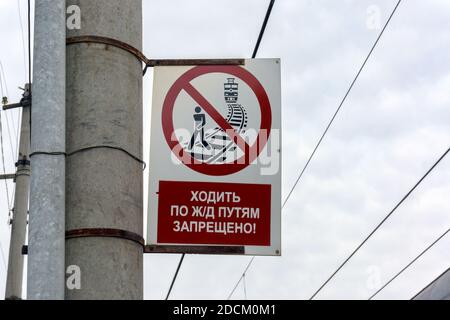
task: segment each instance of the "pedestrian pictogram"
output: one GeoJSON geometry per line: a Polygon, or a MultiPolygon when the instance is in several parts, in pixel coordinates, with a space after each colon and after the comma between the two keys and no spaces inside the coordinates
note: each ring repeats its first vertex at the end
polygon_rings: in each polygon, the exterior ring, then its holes
{"type": "MultiPolygon", "coordinates": [[[[164,102],[162,114],[162,124],[167,143],[181,161],[193,170],[209,175],[229,175],[243,170],[255,160],[264,148],[271,131],[272,118],[270,102],[266,91],[258,79],[252,74],[240,66],[199,66],[188,71],[175,82],[169,91],[164,102]],[[176,129],[173,122],[176,103],[178,96],[183,93],[188,94],[191,98],[191,105],[184,105],[180,106],[183,110],[191,108],[194,112],[194,131],[190,140],[183,143],[174,138],[176,129]],[[223,99],[212,102],[205,98],[204,94],[192,85],[192,81],[210,74],[221,74],[226,81],[223,85],[223,99]],[[261,119],[260,124],[256,129],[256,137],[251,135],[255,132],[247,132],[249,116],[246,107],[239,103],[239,85],[238,80],[248,87],[257,105],[252,110],[261,119]],[[207,127],[206,114],[211,120],[207,127]]],[[[217,90],[221,90],[222,85],[217,85],[217,90]]]]}
{"type": "MultiPolygon", "coordinates": [[[[194,120],[195,121],[194,128],[194,132],[191,139],[188,149],[194,152],[194,147],[198,146],[202,149],[206,149],[205,148],[210,151],[211,147],[209,144],[205,139],[205,130],[204,128],[206,124],[206,118],[204,113],[202,113],[202,109],[200,107],[196,107],[195,109],[194,120]],[[200,141],[197,141],[197,138],[200,138],[200,141]]],[[[201,153],[201,160],[205,157],[203,153],[201,153]]],[[[194,156],[197,154],[193,153],[191,154],[194,156]]]]}
{"type": "Polygon", "coordinates": [[[280,228],[281,190],[281,109],[280,62],[277,58],[276,59],[246,60],[244,66],[232,65],[167,66],[155,68],[154,92],[152,111],[149,193],[148,243],[155,246],[171,246],[172,250],[183,252],[183,248],[195,246],[201,249],[195,251],[209,253],[217,248],[229,247],[227,252],[241,254],[281,255],[280,228]]]}

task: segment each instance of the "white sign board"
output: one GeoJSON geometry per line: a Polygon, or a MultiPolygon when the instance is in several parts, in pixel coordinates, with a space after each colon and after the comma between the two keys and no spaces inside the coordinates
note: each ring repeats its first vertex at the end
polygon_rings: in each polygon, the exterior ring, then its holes
{"type": "Polygon", "coordinates": [[[192,252],[193,247],[197,253],[219,253],[257,255],[281,255],[281,100],[280,59],[275,59],[245,60],[245,65],[164,66],[155,68],[152,112],[147,243],[156,247],[171,247],[173,252],[192,252]]]}

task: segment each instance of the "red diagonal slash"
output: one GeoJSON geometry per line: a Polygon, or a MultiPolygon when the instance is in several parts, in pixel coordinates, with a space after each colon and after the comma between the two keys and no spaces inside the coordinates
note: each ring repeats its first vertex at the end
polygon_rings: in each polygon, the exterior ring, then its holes
{"type": "Polygon", "coordinates": [[[183,88],[203,109],[218,125],[222,129],[228,134],[232,141],[233,141],[240,147],[245,154],[248,154],[250,147],[246,142],[236,131],[222,116],[213,105],[211,105],[208,101],[198,90],[193,87],[191,83],[186,83],[183,88]]]}

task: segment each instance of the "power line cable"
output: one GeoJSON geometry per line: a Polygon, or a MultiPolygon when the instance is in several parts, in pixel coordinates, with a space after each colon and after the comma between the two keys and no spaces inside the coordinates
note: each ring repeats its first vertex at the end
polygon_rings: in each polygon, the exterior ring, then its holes
{"type": "Polygon", "coordinates": [[[416,257],[402,269],[385,284],[371,296],[368,300],[371,300],[376,296],[389,285],[396,279],[405,271],[418,260],[426,253],[432,248],[442,239],[450,232],[450,228],[440,236],[430,245],[424,250],[416,257]]]}
{"type": "Polygon", "coordinates": [[[31,86],[32,80],[32,64],[31,35],[31,0],[28,0],[27,7],[27,15],[28,31],[28,82],[31,86]]]}
{"type": "MultiPolygon", "coordinates": [[[[13,137],[11,134],[10,123],[10,121],[14,124],[12,125],[11,126],[13,127],[12,130],[14,134],[15,132],[15,128],[14,121],[11,121],[9,118],[9,113],[7,112],[6,111],[5,116],[6,121],[8,136],[8,138],[10,146],[11,153],[14,154],[15,152],[14,146],[13,142],[13,137]]],[[[17,138],[18,137],[14,137],[16,140],[17,138]]]]}
{"type": "MultiPolygon", "coordinates": [[[[28,82],[31,87],[32,81],[32,53],[31,46],[32,48],[31,41],[31,0],[27,0],[27,33],[28,55],[28,82]]],[[[19,152],[20,134],[20,130],[22,119],[22,108],[17,110],[17,117],[16,150],[17,157],[19,152]]],[[[21,22],[21,27],[23,43],[24,57],[25,55],[25,47],[24,32],[22,22],[21,22]]],[[[31,140],[31,125],[32,121],[30,116],[30,142],[31,140]]],[[[22,21],[20,10],[20,5],[19,7],[19,16],[21,21],[22,21]]],[[[25,69],[26,71],[26,66],[25,69]]],[[[30,108],[31,110],[31,105],[30,108]]]]}
{"type": "MultiPolygon", "coordinates": [[[[27,31],[28,35],[27,39],[28,45],[28,67],[27,64],[27,55],[25,35],[23,24],[23,17],[22,17],[20,0],[17,0],[17,5],[19,20],[19,24],[21,32],[22,43],[23,53],[23,59],[25,78],[25,82],[31,83],[31,5],[30,0],[27,0],[27,23],[28,29],[27,31]]],[[[20,130],[21,120],[21,110],[17,110],[17,129],[13,120],[13,130],[15,131],[16,147],[12,152],[17,156],[18,155],[19,143],[20,130]]]]}
{"type": "Polygon", "coordinates": [[[166,300],[169,300],[171,292],[172,292],[173,288],[177,278],[179,272],[181,268],[181,267],[186,255],[184,253],[181,257],[180,261],[177,267],[175,274],[173,278],[168,292],[166,298],[166,300]]]}
{"type": "MultiPolygon", "coordinates": [[[[368,54],[364,61],[353,80],[349,88],[340,103],[337,109],[333,115],[325,130],[319,140],[305,165],[301,171],[296,181],[287,196],[282,206],[282,210],[285,208],[293,193],[301,180],[314,157],[316,153],[330,129],[342,108],[354,86],[374,51],[398,8],[402,1],[403,0],[399,0],[390,15],[388,19],[368,54]]],[[[231,291],[230,298],[236,289],[238,284],[242,281],[242,275],[237,283],[235,288],[231,291]]],[[[253,263],[254,259],[250,262],[253,263]]]]}
{"type": "MultiPolygon", "coordinates": [[[[268,24],[275,2],[275,0],[271,0],[270,2],[260,31],[258,37],[252,56],[253,60],[257,55],[268,24]]],[[[168,292],[166,300],[168,300],[170,296],[173,286],[176,281],[178,274],[178,272],[180,269],[184,260],[184,258],[186,254],[182,254],[177,270],[172,280],[172,283],[168,292]]]]}
{"type": "MultiPolygon", "coordinates": [[[[11,126],[15,136],[14,138],[18,141],[18,136],[15,132],[19,130],[16,130],[16,126],[13,120],[10,120],[8,111],[5,116],[6,123],[6,127],[8,132],[9,142],[11,150],[12,154],[13,153],[17,152],[18,148],[18,142],[15,149],[12,140],[11,130],[11,126]],[[10,126],[10,122],[13,124],[10,126]]],[[[4,97],[8,98],[9,94],[8,89],[6,78],[2,62],[0,60],[0,79],[2,98],[4,97]],[[3,86],[5,88],[5,92],[3,89],[3,86]],[[5,94],[6,91],[6,96],[5,94]],[[4,86],[3,85],[4,82],[4,86]]]]}
{"type": "Polygon", "coordinates": [[[341,110],[349,95],[371,56],[378,44],[380,40],[398,8],[402,0],[399,0],[393,10],[379,35],[376,40],[369,53],[364,61],[346,93],[340,103],[336,111],[332,117],[325,130],[314,149],[308,160],[306,164],[300,173],[296,181],[290,191],[282,207],[283,208],[285,207],[299,183],[310,164],[317,151],[335,120],[337,116],[341,110]]]}
{"type": "Polygon", "coordinates": [[[353,251],[335,271],[331,275],[315,292],[311,297],[310,300],[313,300],[322,290],[335,276],[351,259],[364,245],[381,227],[396,211],[405,201],[417,188],[428,176],[447,155],[450,151],[450,147],[433,165],[422,177],[408,192],[397,204],[383,219],[370,233],[353,251]]]}
{"type": "Polygon", "coordinates": [[[275,0],[271,0],[264,19],[263,24],[260,31],[257,41],[256,45],[253,52],[252,57],[254,59],[257,57],[260,46],[263,38],[269,21],[275,2],[275,0]]]}
{"type": "MultiPolygon", "coordinates": [[[[0,146],[1,154],[2,166],[4,174],[6,174],[6,170],[4,153],[4,149],[3,132],[2,117],[2,113],[0,110],[0,146]]],[[[8,184],[6,179],[4,179],[6,191],[7,201],[9,213],[11,210],[10,204],[9,189],[8,184]]]]}
{"type": "Polygon", "coordinates": [[[230,300],[234,293],[238,287],[240,283],[243,279],[252,265],[254,261],[256,258],[256,256],[253,256],[246,267],[240,278],[233,289],[230,293],[228,297],[227,296],[227,300],[230,300]]]}
{"type": "MultiPolygon", "coordinates": [[[[32,60],[31,39],[31,0],[28,0],[27,4],[28,26],[28,81],[30,93],[30,98],[32,98],[32,60]]],[[[29,139],[31,143],[32,131],[32,116],[30,116],[29,120],[29,139]]],[[[30,115],[32,114],[32,102],[29,107],[30,109],[30,115]]]]}
{"type": "Polygon", "coordinates": [[[17,0],[17,4],[19,19],[19,23],[21,31],[22,42],[23,52],[23,58],[25,77],[25,81],[27,81],[26,79],[28,78],[27,69],[27,61],[26,63],[27,58],[25,40],[25,36],[22,19],[21,9],[20,0],[17,0]]]}
{"type": "Polygon", "coordinates": [[[4,85],[5,90],[7,98],[9,96],[9,92],[6,80],[6,78],[2,62],[1,61],[0,59],[0,71],[3,79],[4,85]]]}
{"type": "Polygon", "coordinates": [[[3,265],[5,270],[6,273],[7,271],[7,265],[5,255],[1,241],[1,238],[0,241],[0,251],[2,258],[3,265]]]}
{"type": "MultiPolygon", "coordinates": [[[[2,111],[0,108],[0,146],[1,152],[2,166],[4,174],[6,174],[5,153],[4,143],[3,138],[3,132],[2,111]]],[[[0,83],[4,83],[1,87],[2,99],[5,92],[8,96],[8,89],[2,62],[0,60],[0,83]],[[5,89],[4,93],[3,89],[5,89]]],[[[8,217],[9,215],[8,222],[11,214],[12,202],[12,197],[10,197],[8,183],[6,179],[4,180],[6,191],[7,201],[8,217]]],[[[13,150],[12,144],[9,124],[7,114],[7,112],[5,117],[6,121],[9,139],[11,146],[11,152],[15,152],[13,150]]]]}
{"type": "MultiPolygon", "coordinates": [[[[10,148],[12,154],[18,154],[18,132],[19,127],[16,128],[15,124],[13,120],[9,118],[9,112],[6,112],[5,115],[6,126],[10,148]],[[15,135],[14,140],[15,138],[17,143],[13,144],[13,136],[11,133],[11,127],[15,135]],[[10,127],[10,121],[12,124],[10,127]]],[[[0,60],[0,78],[1,90],[2,98],[9,95],[5,73],[3,67],[3,65],[0,60]],[[3,86],[5,88],[5,92],[3,89],[3,86]],[[4,95],[6,90],[6,96],[4,95]],[[4,82],[4,86],[3,85],[4,82]]],[[[11,213],[11,209],[13,206],[14,197],[15,191],[13,187],[12,194],[9,198],[8,202],[9,216],[11,213]]],[[[7,184],[6,180],[5,182],[6,186],[7,184]]]]}
{"type": "MultiPolygon", "coordinates": [[[[28,71],[26,60],[27,53],[25,47],[25,40],[23,24],[21,11],[20,0],[17,0],[20,26],[22,39],[24,62],[25,80],[28,75],[28,82],[31,86],[32,76],[32,65],[31,42],[31,0],[27,0],[27,33],[28,55],[28,71]]],[[[11,120],[15,134],[15,150],[11,150],[14,154],[15,157],[19,157],[20,130],[22,117],[22,108],[16,109],[17,117],[17,127],[13,120],[11,120]]],[[[15,187],[12,191],[12,194],[10,207],[12,207],[15,196],[15,187]]],[[[31,134],[31,116],[30,118],[30,136],[31,134]]],[[[11,134],[9,133],[9,134],[11,138],[11,134]]],[[[8,117],[8,114],[5,116],[8,117]]],[[[31,141],[31,135],[30,138],[31,141]]]]}
{"type": "Polygon", "coordinates": [[[0,98],[2,98],[5,96],[4,92],[5,94],[3,87],[2,73],[0,71],[0,90],[1,96],[0,98]]]}
{"type": "Polygon", "coordinates": [[[247,300],[248,300],[247,293],[246,277],[245,273],[243,279],[243,283],[244,299],[247,300]]]}
{"type": "MultiPolygon", "coordinates": [[[[8,116],[8,113],[6,113],[5,117],[6,121],[6,125],[8,134],[11,151],[13,153],[15,152],[12,141],[11,129],[10,124],[10,120],[8,116]]],[[[4,82],[5,84],[5,89],[7,90],[6,80],[2,64],[0,60],[0,66],[1,70],[0,75],[0,83],[4,82]]],[[[3,84],[1,86],[2,99],[3,97],[7,97],[8,95],[8,91],[6,96],[4,95],[3,84]]],[[[14,121],[12,121],[13,125],[13,130],[15,133],[15,126],[14,121]]]]}

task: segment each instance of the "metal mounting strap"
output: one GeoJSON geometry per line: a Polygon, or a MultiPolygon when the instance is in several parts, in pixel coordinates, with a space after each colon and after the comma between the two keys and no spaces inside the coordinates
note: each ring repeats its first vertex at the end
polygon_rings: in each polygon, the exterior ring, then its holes
{"type": "Polygon", "coordinates": [[[245,65],[245,59],[232,58],[230,59],[149,59],[138,49],[122,41],[106,37],[88,35],[84,36],[80,36],[70,37],[66,39],[66,44],[69,45],[81,43],[97,43],[114,46],[130,53],[136,57],[137,59],[145,64],[144,75],[149,67],[166,66],[186,66],[209,65],[245,65]]]}
{"type": "Polygon", "coordinates": [[[233,58],[229,59],[170,59],[148,60],[147,66],[151,67],[164,66],[192,66],[223,65],[245,65],[245,59],[233,58]]]}
{"type": "Polygon", "coordinates": [[[129,240],[139,244],[140,246],[145,247],[145,241],[142,236],[132,232],[124,230],[119,229],[97,228],[88,228],[84,229],[78,229],[66,231],[66,239],[70,239],[92,237],[100,237],[117,238],[129,240]]]}
{"type": "Polygon", "coordinates": [[[128,52],[135,56],[137,59],[141,61],[147,65],[149,61],[141,51],[134,47],[124,42],[114,39],[106,37],[96,36],[88,35],[90,36],[82,36],[70,37],[66,39],[66,44],[69,45],[81,43],[98,43],[102,44],[109,45],[119,48],[128,52]]]}
{"type": "Polygon", "coordinates": [[[194,254],[225,255],[240,255],[245,254],[245,247],[241,246],[206,246],[168,245],[161,246],[155,245],[146,245],[145,248],[144,253],[151,254],[194,254]]]}

